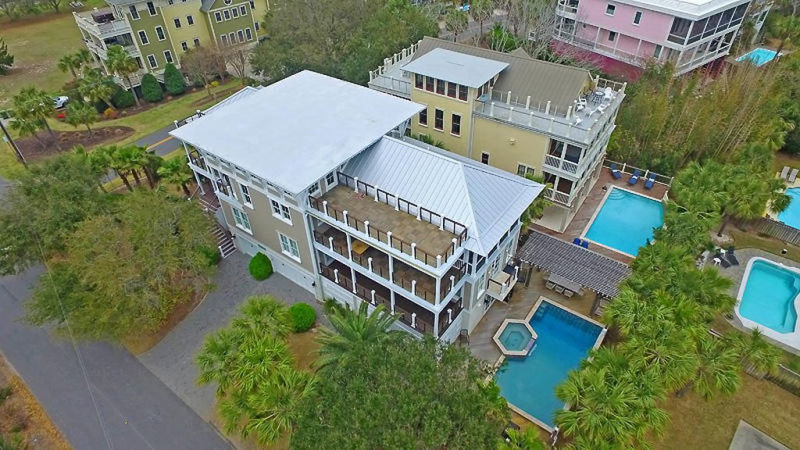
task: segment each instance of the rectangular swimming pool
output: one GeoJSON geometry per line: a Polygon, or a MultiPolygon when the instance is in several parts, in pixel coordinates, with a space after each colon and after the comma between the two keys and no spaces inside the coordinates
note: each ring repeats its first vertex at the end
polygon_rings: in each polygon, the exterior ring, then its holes
{"type": "Polygon", "coordinates": [[[773,60],[777,55],[775,51],[763,48],[757,48],[737,58],[737,61],[741,62],[747,60],[748,60],[758,67],[762,66],[773,60]]]}
{"type": "Polygon", "coordinates": [[[647,244],[647,240],[652,240],[654,230],[662,227],[664,222],[664,214],[663,207],[660,201],[612,185],[600,208],[584,233],[583,238],[601,245],[634,257],[638,254],[639,248],[647,244]]]}
{"type": "Polygon", "coordinates": [[[749,328],[759,328],[768,337],[800,349],[800,333],[797,326],[797,310],[800,303],[800,269],[785,266],[757,256],[749,261],[740,287],[737,305],[735,310],[743,324],[749,328]]]}
{"type": "Polygon", "coordinates": [[[526,318],[538,336],[535,346],[526,358],[505,358],[495,377],[503,395],[513,409],[545,428],[553,429],[556,411],[563,409],[565,404],[555,396],[555,388],[567,378],[568,372],[579,367],[581,361],[586,358],[590,350],[600,345],[605,334],[605,329],[598,324],[584,318],[545,299],[542,297],[526,318]]]}

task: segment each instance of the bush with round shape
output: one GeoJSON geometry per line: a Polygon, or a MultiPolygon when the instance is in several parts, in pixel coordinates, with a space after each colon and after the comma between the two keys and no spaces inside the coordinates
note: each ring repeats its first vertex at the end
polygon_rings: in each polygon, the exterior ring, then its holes
{"type": "Polygon", "coordinates": [[[314,326],[316,318],[316,312],[312,306],[306,303],[301,302],[293,305],[289,309],[289,313],[293,330],[298,333],[307,331],[314,326]]]}
{"type": "Polygon", "coordinates": [[[273,272],[273,268],[270,260],[265,254],[258,252],[250,261],[248,269],[253,278],[259,281],[266,280],[273,272]]]}
{"type": "Polygon", "coordinates": [[[171,95],[179,95],[184,93],[186,89],[186,84],[183,76],[180,71],[176,68],[174,64],[170,63],[166,65],[164,73],[164,83],[166,92],[171,95]]]}
{"type": "Polygon", "coordinates": [[[163,100],[163,92],[161,87],[157,79],[152,74],[148,73],[143,76],[141,82],[142,97],[149,102],[157,102],[163,100]]]}
{"type": "Polygon", "coordinates": [[[135,104],[134,94],[130,91],[121,89],[112,96],[111,101],[115,108],[119,109],[131,107],[135,104]]]}

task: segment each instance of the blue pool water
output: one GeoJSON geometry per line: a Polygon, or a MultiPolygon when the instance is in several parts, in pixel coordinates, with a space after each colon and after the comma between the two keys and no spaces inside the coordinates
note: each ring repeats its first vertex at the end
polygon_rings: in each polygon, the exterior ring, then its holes
{"type": "Polygon", "coordinates": [[[653,238],[653,231],[663,226],[664,216],[662,204],[658,201],[618,188],[612,188],[595,219],[586,234],[585,238],[605,246],[636,256],[640,247],[644,245],[653,238]]]}
{"type": "Polygon", "coordinates": [[[800,229],[800,188],[791,188],[786,190],[786,194],[790,197],[791,201],[788,207],[783,211],[778,214],[778,220],[794,228],[800,229]]]}
{"type": "Polygon", "coordinates": [[[800,292],[800,275],[792,271],[763,260],[757,260],[753,262],[739,306],[739,311],[742,316],[780,333],[794,332],[797,319],[797,312],[794,305],[795,299],[800,292]]]}
{"type": "Polygon", "coordinates": [[[578,367],[595,343],[603,328],[563,309],[543,301],[529,322],[538,336],[536,344],[531,353],[526,357],[518,359],[508,359],[496,376],[496,380],[501,389],[502,395],[512,404],[548,425],[553,427],[555,413],[565,405],[555,395],[555,387],[566,379],[568,372],[578,367]]]}
{"type": "Polygon", "coordinates": [[[763,48],[757,48],[736,59],[741,62],[741,61],[748,60],[754,64],[759,67],[769,62],[775,58],[777,54],[775,51],[763,48]]]}
{"type": "Polygon", "coordinates": [[[524,350],[528,345],[532,337],[531,333],[524,324],[518,323],[508,323],[499,338],[499,339],[508,350],[517,351],[524,350]]]}

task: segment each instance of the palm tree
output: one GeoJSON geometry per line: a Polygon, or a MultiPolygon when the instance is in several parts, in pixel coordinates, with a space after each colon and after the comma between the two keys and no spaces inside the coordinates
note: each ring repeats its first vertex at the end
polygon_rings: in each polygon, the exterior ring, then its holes
{"type": "Polygon", "coordinates": [[[696,372],[698,364],[695,348],[694,337],[698,334],[697,327],[680,327],[670,321],[641,323],[634,334],[625,342],[620,347],[631,361],[631,366],[641,372],[653,370],[659,377],[659,381],[665,388],[670,390],[677,389],[685,384],[696,372]]]}
{"type": "MultiPolygon", "coordinates": [[[[530,205],[523,214],[521,219],[524,227],[527,228],[533,220],[538,220],[543,216],[545,209],[551,205],[551,202],[547,200],[541,193],[530,205]]],[[[552,189],[553,185],[550,183],[545,183],[544,177],[540,175],[526,175],[526,179],[545,185],[545,190],[552,189]]]]}
{"type": "Polygon", "coordinates": [[[92,171],[96,177],[98,185],[102,192],[107,192],[102,182],[102,178],[107,172],[110,167],[109,164],[109,156],[105,147],[98,148],[91,152],[87,152],[83,146],[79,145],[74,148],[74,150],[77,154],[82,155],[87,158],[92,171]]]}
{"type": "Polygon", "coordinates": [[[784,16],[776,20],[773,25],[773,32],[781,38],[780,43],[775,53],[779,56],[786,43],[796,39],[800,34],[800,19],[794,16],[784,16]]]}
{"type": "Polygon", "coordinates": [[[473,17],[475,21],[479,22],[480,31],[479,40],[484,35],[483,29],[484,23],[492,17],[494,9],[494,5],[492,0],[473,0],[470,6],[470,13],[473,17]]]}
{"type": "Polygon", "coordinates": [[[44,91],[33,87],[24,88],[17,94],[13,96],[14,113],[15,117],[28,121],[48,131],[51,137],[60,149],[60,146],[53,131],[48,124],[47,119],[53,111],[53,99],[44,91]]]}
{"type": "Polygon", "coordinates": [[[760,330],[756,329],[746,336],[742,335],[736,335],[732,340],[732,344],[738,353],[741,362],[746,369],[752,370],[758,373],[773,373],[777,368],[781,358],[781,351],[766,340],[760,330]]]}
{"type": "Polygon", "coordinates": [[[507,430],[508,439],[500,443],[497,450],[545,450],[548,448],[546,444],[539,439],[539,430],[535,427],[529,427],[523,430],[517,430],[511,429],[507,430]]]}
{"type": "Polygon", "coordinates": [[[286,306],[273,297],[268,295],[251,296],[242,308],[242,315],[233,321],[234,328],[247,329],[257,333],[267,333],[279,337],[285,337],[291,330],[291,323],[286,306]]]}
{"type": "Polygon", "coordinates": [[[130,79],[130,75],[139,71],[138,65],[135,59],[120,45],[114,45],[108,48],[106,64],[109,70],[125,80],[129,89],[133,95],[136,105],[140,107],[140,102],[130,79]]]}
{"type": "Polygon", "coordinates": [[[188,166],[187,158],[183,155],[167,160],[157,170],[158,175],[167,182],[174,185],[179,185],[182,189],[186,197],[190,197],[191,193],[187,184],[193,180],[192,173],[188,166]]]}
{"type": "Polygon", "coordinates": [[[353,354],[355,350],[368,343],[372,343],[386,338],[389,334],[389,330],[396,320],[395,316],[388,312],[381,304],[369,314],[367,302],[362,302],[357,311],[348,308],[333,308],[329,316],[329,320],[334,330],[323,330],[319,340],[321,347],[319,351],[320,355],[316,362],[317,367],[321,370],[333,365],[353,354]]]}
{"type": "Polygon", "coordinates": [[[63,72],[70,72],[72,75],[74,80],[77,80],[77,70],[80,66],[74,54],[68,54],[61,57],[58,62],[57,67],[63,72]]]}
{"type": "Polygon", "coordinates": [[[726,342],[706,334],[704,338],[699,339],[697,345],[698,366],[695,374],[684,387],[679,390],[677,394],[680,397],[693,388],[699,394],[708,400],[717,392],[730,394],[737,390],[741,382],[739,373],[740,359],[736,350],[728,346],[726,342]]]}
{"type": "Polygon", "coordinates": [[[108,161],[109,167],[113,169],[117,175],[123,182],[127,189],[132,192],[133,189],[127,177],[127,162],[120,148],[116,146],[110,146],[95,150],[95,153],[99,151],[104,153],[108,161]]]}
{"type": "Polygon", "coordinates": [[[78,88],[78,92],[89,101],[94,102],[102,100],[110,109],[115,110],[111,99],[117,86],[109,78],[105,76],[97,69],[87,70],[82,79],[79,80],[78,88]]]}
{"type": "Polygon", "coordinates": [[[445,17],[445,25],[447,30],[453,33],[454,37],[454,42],[457,41],[458,35],[467,29],[469,21],[469,17],[466,12],[460,9],[453,8],[448,11],[445,17]]]}

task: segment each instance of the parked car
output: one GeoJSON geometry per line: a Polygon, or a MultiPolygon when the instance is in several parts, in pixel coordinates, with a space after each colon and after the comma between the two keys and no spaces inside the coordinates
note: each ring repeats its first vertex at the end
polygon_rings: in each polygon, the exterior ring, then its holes
{"type": "Polygon", "coordinates": [[[69,101],[69,97],[65,96],[58,96],[53,98],[55,109],[60,109],[64,108],[69,101]]]}

